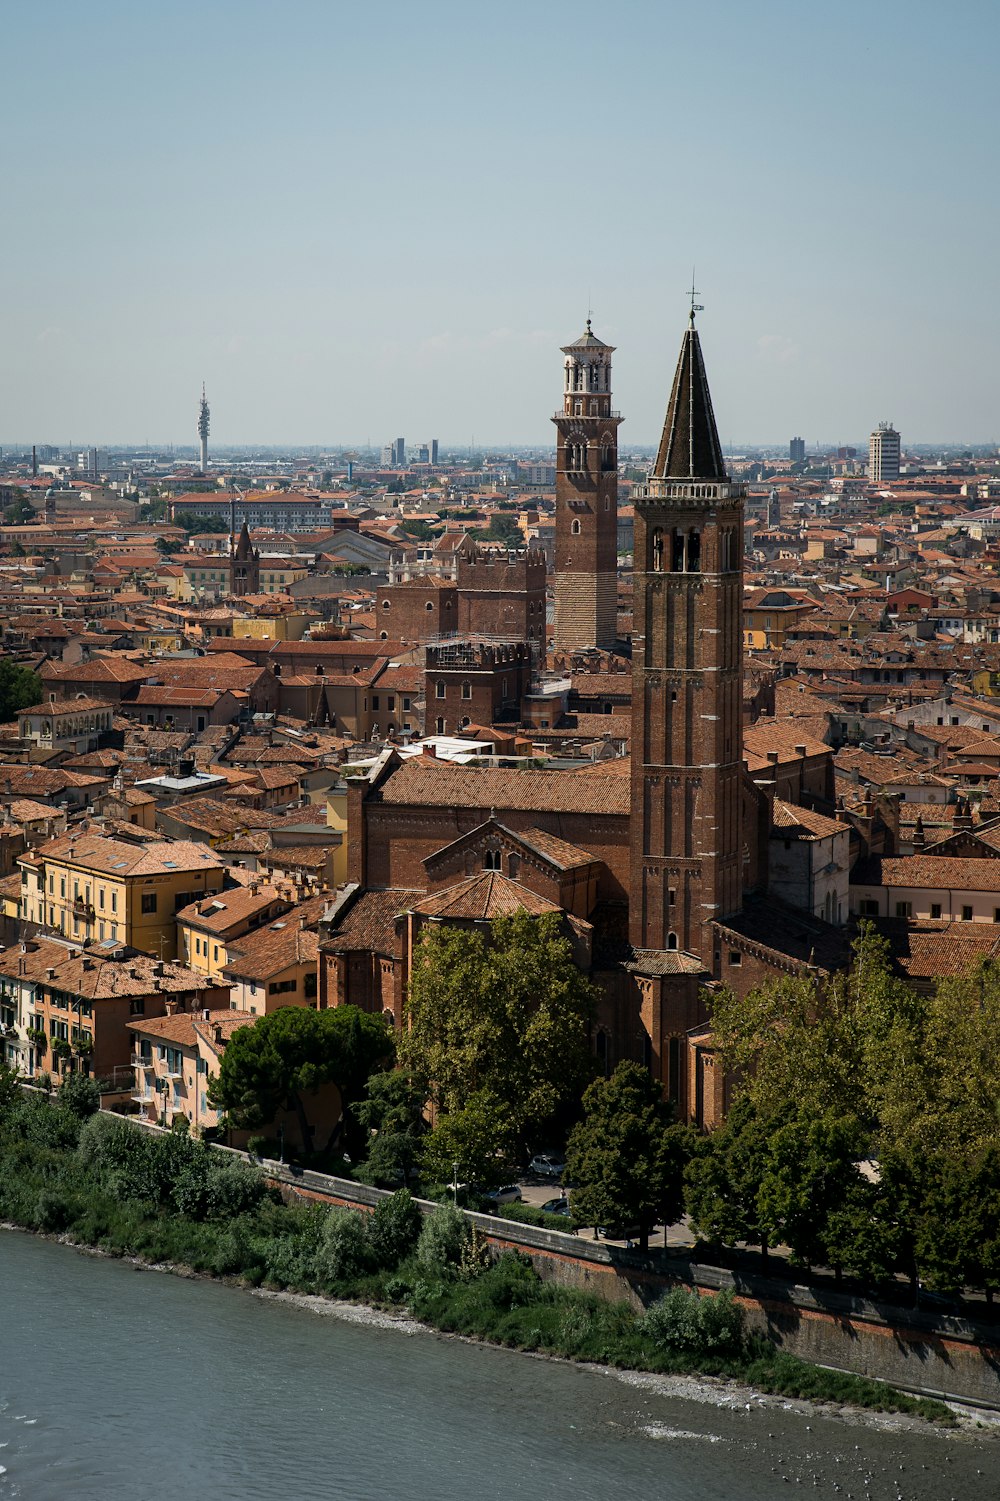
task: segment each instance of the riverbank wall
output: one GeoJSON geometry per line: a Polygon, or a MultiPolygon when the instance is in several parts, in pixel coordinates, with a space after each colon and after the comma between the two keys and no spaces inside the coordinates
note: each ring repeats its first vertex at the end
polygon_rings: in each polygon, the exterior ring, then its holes
{"type": "MultiPolygon", "coordinates": [[[[748,1328],[767,1337],[775,1346],[813,1364],[872,1378],[923,1396],[977,1405],[1000,1412],[1000,1329],[973,1320],[900,1307],[829,1289],[803,1286],[694,1261],[690,1257],[661,1250],[642,1253],[597,1240],[468,1211],[467,1216],[493,1248],[515,1250],[530,1257],[541,1278],[612,1301],[625,1300],[640,1309],[673,1287],[682,1286],[709,1295],[730,1288],[744,1309],[748,1328]]],[[[255,1164],[288,1201],[317,1202],[371,1211],[389,1192],[217,1145],[211,1149],[255,1164]]],[[[130,1118],[140,1129],[164,1135],[164,1128],[130,1118]]],[[[418,1199],[423,1214],[433,1213],[438,1204],[418,1199]]]]}
{"type": "MultiPolygon", "coordinates": [[[[685,1256],[656,1251],[645,1254],[576,1235],[544,1229],[490,1215],[468,1212],[468,1217],[493,1247],[527,1253],[541,1277],[612,1301],[623,1299],[643,1308],[672,1287],[681,1285],[708,1295],[729,1287],[745,1310],[747,1326],[791,1354],[816,1364],[869,1377],[926,1396],[974,1404],[1000,1411],[1000,1330],[965,1319],[902,1308],[832,1290],[828,1291],[698,1263],[685,1256]]],[[[288,1199],[311,1200],[361,1209],[371,1209],[387,1192],[266,1160],[259,1165],[288,1199]]],[[[418,1201],[426,1214],[438,1206],[428,1201],[418,1201]]]]}

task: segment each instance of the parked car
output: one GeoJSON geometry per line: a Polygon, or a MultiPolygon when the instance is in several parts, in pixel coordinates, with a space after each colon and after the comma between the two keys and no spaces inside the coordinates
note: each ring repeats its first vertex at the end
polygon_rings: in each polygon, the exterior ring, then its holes
{"type": "Polygon", "coordinates": [[[520,1202],[522,1197],[520,1189],[517,1185],[510,1184],[491,1190],[483,1194],[484,1201],[488,1209],[495,1209],[506,1204],[520,1202]]]}
{"type": "Polygon", "coordinates": [[[598,1237],[616,1241],[620,1240],[628,1242],[639,1240],[641,1233],[640,1225],[635,1224],[626,1225],[598,1226],[596,1230],[598,1237]]]}
{"type": "Polygon", "coordinates": [[[530,1172],[538,1176],[555,1179],[561,1179],[566,1165],[565,1159],[559,1153],[543,1152],[533,1156],[529,1165],[530,1172]]]}
{"type": "Polygon", "coordinates": [[[543,1212],[570,1217],[571,1212],[569,1205],[569,1199],[565,1196],[561,1196],[545,1202],[541,1207],[543,1212]]]}

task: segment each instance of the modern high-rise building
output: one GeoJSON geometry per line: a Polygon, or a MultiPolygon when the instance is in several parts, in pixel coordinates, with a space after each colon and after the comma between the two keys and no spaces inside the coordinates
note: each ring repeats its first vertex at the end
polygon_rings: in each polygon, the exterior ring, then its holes
{"type": "Polygon", "coordinates": [[[588,318],[584,335],[564,348],[564,406],[553,418],[557,430],[555,555],[555,645],[558,650],[612,649],[617,637],[617,429],[622,417],[611,409],[611,357],[615,349],[595,337],[588,318]]]}
{"type": "Polygon", "coordinates": [[[397,437],[393,444],[393,461],[394,467],[401,468],[405,467],[405,441],[403,437],[397,437]]]}
{"type": "Polygon", "coordinates": [[[209,418],[210,414],[204,384],[202,392],[199,410],[198,431],[200,442],[200,468],[203,473],[207,473],[208,463],[208,454],[209,418]]]}
{"type": "Polygon", "coordinates": [[[899,433],[895,430],[891,423],[881,422],[876,430],[871,433],[869,441],[869,454],[868,477],[870,483],[876,484],[896,481],[900,475],[901,442],[899,433]]]}
{"type": "Polygon", "coordinates": [[[436,465],[438,461],[439,446],[437,437],[430,440],[430,461],[432,465],[436,465]]]}
{"type": "Polygon", "coordinates": [[[789,456],[792,463],[805,461],[806,449],[804,438],[797,436],[790,439],[789,450],[789,456]]]}

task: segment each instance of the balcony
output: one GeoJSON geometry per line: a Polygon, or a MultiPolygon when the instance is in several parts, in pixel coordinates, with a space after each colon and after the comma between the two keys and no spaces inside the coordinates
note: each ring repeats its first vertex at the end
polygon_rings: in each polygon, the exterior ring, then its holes
{"type": "Polygon", "coordinates": [[[93,922],[96,914],[93,905],[79,898],[74,898],[72,905],[72,913],[74,917],[89,922],[93,922]]]}

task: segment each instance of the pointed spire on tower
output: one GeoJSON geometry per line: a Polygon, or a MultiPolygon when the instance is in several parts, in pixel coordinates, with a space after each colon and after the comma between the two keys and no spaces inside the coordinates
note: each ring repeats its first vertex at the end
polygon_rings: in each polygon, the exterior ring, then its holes
{"type": "Polygon", "coordinates": [[[723,480],[727,477],[695,321],[698,306],[692,302],[689,326],[684,335],[660,443],[652,474],[652,478],[723,480]]]}

